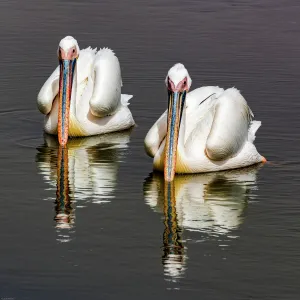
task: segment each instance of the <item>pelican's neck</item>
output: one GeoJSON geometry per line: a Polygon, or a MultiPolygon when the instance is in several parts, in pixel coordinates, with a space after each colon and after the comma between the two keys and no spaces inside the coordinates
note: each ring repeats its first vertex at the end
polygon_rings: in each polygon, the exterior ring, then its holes
{"type": "Polygon", "coordinates": [[[77,60],[75,67],[73,78],[72,87],[72,91],[70,105],[70,114],[73,114],[71,115],[76,116],[76,104],[77,86],[77,65],[78,61],[77,60]]]}

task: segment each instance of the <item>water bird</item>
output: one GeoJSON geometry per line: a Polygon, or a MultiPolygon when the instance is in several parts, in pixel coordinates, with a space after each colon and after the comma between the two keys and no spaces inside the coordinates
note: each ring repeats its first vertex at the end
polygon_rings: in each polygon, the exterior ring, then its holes
{"type": "Polygon", "coordinates": [[[107,48],[103,48],[98,51],[90,47],[80,50],[77,41],[72,36],[67,36],[60,41],[57,52],[59,61],[59,65],[45,82],[40,91],[37,98],[38,109],[45,115],[44,129],[47,134],[58,135],[59,144],[64,145],[68,142],[68,136],[89,136],[103,134],[127,129],[135,125],[131,112],[128,107],[132,95],[121,94],[122,80],[119,60],[112,50],[107,48]]]}
{"type": "Polygon", "coordinates": [[[168,108],[153,125],[147,134],[144,141],[146,153],[153,158],[153,169],[164,172],[165,181],[173,181],[175,173],[199,173],[235,169],[267,161],[264,157],[260,155],[254,145],[255,133],[261,125],[260,121],[253,120],[254,116],[246,101],[239,91],[235,88],[224,89],[217,86],[207,86],[198,88],[190,92],[192,81],[187,70],[183,64],[177,63],[169,70],[165,80],[168,91],[168,108]]]}

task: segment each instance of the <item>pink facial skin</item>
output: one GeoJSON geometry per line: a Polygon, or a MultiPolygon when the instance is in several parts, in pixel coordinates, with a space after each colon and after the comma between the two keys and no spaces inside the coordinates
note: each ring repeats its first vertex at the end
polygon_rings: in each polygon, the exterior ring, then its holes
{"type": "Polygon", "coordinates": [[[59,47],[58,53],[59,59],[66,60],[72,60],[78,57],[77,48],[75,47],[70,48],[68,51],[64,51],[63,49],[59,47]]]}
{"type": "Polygon", "coordinates": [[[186,77],[178,83],[176,87],[175,86],[173,82],[169,77],[168,79],[168,90],[169,90],[173,92],[179,92],[188,91],[187,77],[186,77]]]}

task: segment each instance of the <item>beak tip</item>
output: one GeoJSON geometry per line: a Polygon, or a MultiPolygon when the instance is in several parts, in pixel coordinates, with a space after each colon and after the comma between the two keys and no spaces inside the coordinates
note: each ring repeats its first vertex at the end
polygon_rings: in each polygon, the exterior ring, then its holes
{"type": "Polygon", "coordinates": [[[164,176],[165,183],[166,182],[172,182],[174,179],[174,175],[168,176],[169,175],[165,173],[164,176]]]}
{"type": "Polygon", "coordinates": [[[63,139],[59,138],[59,143],[61,146],[65,146],[67,143],[67,139],[63,139]]]}

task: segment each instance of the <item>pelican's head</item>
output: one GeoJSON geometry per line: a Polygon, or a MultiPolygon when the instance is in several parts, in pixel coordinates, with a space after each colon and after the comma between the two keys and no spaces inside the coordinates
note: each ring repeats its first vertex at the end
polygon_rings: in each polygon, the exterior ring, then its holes
{"type": "Polygon", "coordinates": [[[60,65],[60,70],[59,93],[59,104],[58,127],[58,137],[59,143],[63,146],[67,143],[68,139],[69,122],[70,104],[71,97],[72,91],[73,78],[77,59],[79,55],[79,47],[77,42],[72,36],[68,36],[60,41],[57,52],[60,65]]]}
{"type": "Polygon", "coordinates": [[[167,76],[165,80],[166,85],[169,91],[174,92],[172,93],[178,92],[182,92],[182,94],[185,90],[186,92],[190,89],[192,82],[192,81],[187,70],[183,64],[179,63],[177,63],[169,70],[167,76]]]}
{"type": "Polygon", "coordinates": [[[183,64],[178,63],[173,66],[169,71],[166,78],[165,82],[168,90],[168,115],[166,143],[165,153],[164,172],[164,177],[166,181],[172,181],[174,178],[176,166],[176,157],[179,132],[182,114],[184,107],[186,94],[190,88],[192,82],[187,70],[183,64]]]}

